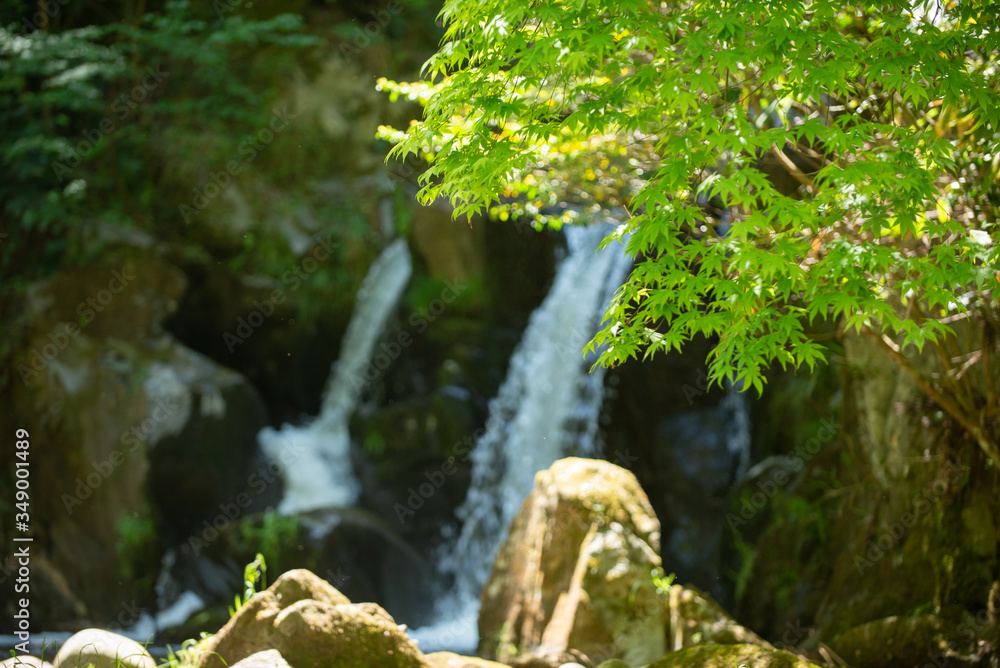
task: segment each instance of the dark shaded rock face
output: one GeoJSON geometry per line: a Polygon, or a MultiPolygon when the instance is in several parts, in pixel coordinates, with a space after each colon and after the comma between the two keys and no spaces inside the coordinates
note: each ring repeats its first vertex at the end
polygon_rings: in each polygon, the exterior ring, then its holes
{"type": "MultiPolygon", "coordinates": [[[[742,542],[741,581],[735,608],[737,618],[751,621],[761,633],[787,645],[809,647],[825,642],[853,665],[929,664],[942,648],[952,647],[947,660],[958,665],[976,664],[980,655],[995,651],[998,580],[997,531],[1000,527],[996,467],[987,464],[977,446],[869,339],[852,335],[844,339],[844,360],[834,381],[843,389],[842,407],[831,401],[819,420],[802,423],[782,454],[761,464],[731,505],[736,542],[742,542]],[[968,647],[972,636],[983,641],[978,649],[968,647]]],[[[940,373],[938,357],[929,348],[915,361],[924,374],[940,373]]],[[[960,331],[958,346],[974,348],[979,344],[960,331]]],[[[981,366],[970,371],[968,381],[973,384],[983,377],[981,366]]]]}
{"type": "Polygon", "coordinates": [[[263,422],[263,409],[253,389],[242,377],[181,346],[161,329],[161,321],[175,308],[185,288],[185,277],[150,245],[113,246],[87,268],[62,272],[30,287],[14,329],[20,333],[13,362],[17,375],[10,380],[11,411],[0,416],[3,429],[27,428],[33,444],[31,466],[31,532],[35,539],[32,590],[45,594],[32,599],[33,623],[55,629],[64,624],[117,622],[126,625],[139,621],[135,611],[122,617],[123,600],[145,608],[159,564],[163,535],[170,535],[178,495],[169,491],[193,476],[190,467],[181,474],[151,466],[154,458],[170,459],[176,452],[215,452],[215,476],[197,492],[208,507],[238,480],[245,479],[246,455],[256,446],[245,425],[263,422]]]}
{"type": "Polygon", "coordinates": [[[464,499],[470,482],[470,454],[475,443],[475,435],[485,420],[483,413],[472,401],[468,390],[455,386],[438,390],[427,396],[411,398],[354,420],[354,432],[363,435],[364,455],[357,458],[355,468],[364,489],[363,503],[397,531],[414,541],[428,543],[439,538],[442,518],[448,518],[464,499]]]}
{"type": "MultiPolygon", "coordinates": [[[[424,557],[389,524],[370,512],[359,507],[314,511],[293,517],[279,516],[272,511],[242,516],[202,528],[179,543],[167,558],[167,575],[162,578],[161,587],[169,603],[184,591],[192,591],[208,604],[209,609],[225,611],[232,603],[233,593],[242,589],[244,565],[252,561],[258,551],[265,554],[269,574],[282,573],[291,569],[309,569],[354,600],[376,600],[392,614],[414,625],[429,622],[434,607],[433,570],[424,557]]],[[[171,630],[169,637],[179,642],[192,635],[190,627],[171,630]]]]}
{"type": "Polygon", "coordinates": [[[712,347],[706,341],[696,340],[687,345],[684,355],[673,353],[642,362],[631,361],[609,372],[602,421],[605,425],[606,459],[632,471],[646,491],[662,525],[662,553],[665,567],[682,581],[697,585],[719,598],[724,594],[718,576],[719,540],[731,487],[736,480],[743,455],[730,449],[737,430],[733,407],[724,390],[708,385],[705,358],[712,347]]]}
{"type": "MultiPolygon", "coordinates": [[[[149,453],[151,470],[150,491],[152,499],[161,512],[165,541],[171,543],[197,530],[204,521],[211,521],[221,514],[231,519],[260,510],[280,500],[282,491],[280,477],[269,484],[263,476],[255,475],[255,463],[266,468],[266,461],[255,462],[257,432],[266,424],[266,410],[258,394],[244,378],[234,372],[220,373],[216,365],[209,363],[187,382],[191,388],[190,401],[196,408],[196,417],[186,421],[177,433],[164,436],[149,453]],[[241,493],[250,497],[248,502],[236,499],[241,493]]],[[[177,372],[175,368],[157,368],[161,380],[170,383],[169,375],[177,372]]],[[[148,384],[155,388],[155,380],[148,384]]]]}
{"type": "Polygon", "coordinates": [[[330,242],[317,236],[296,262],[272,276],[242,276],[209,262],[187,261],[182,266],[191,284],[178,309],[164,324],[185,345],[203,353],[216,362],[246,376],[261,394],[276,422],[297,420],[304,414],[316,415],[331,365],[337,356],[339,341],[349,318],[354,295],[346,290],[332,299],[322,293],[322,273],[333,269],[330,242]],[[306,322],[300,322],[303,303],[323,301],[325,307],[306,322]]]}
{"type": "Polygon", "coordinates": [[[974,620],[971,616],[958,625],[933,615],[918,615],[910,617],[892,616],[855,627],[831,639],[829,645],[839,656],[852,665],[888,668],[904,665],[918,666],[944,664],[961,668],[989,665],[989,645],[996,643],[998,626],[995,619],[974,620]]]}

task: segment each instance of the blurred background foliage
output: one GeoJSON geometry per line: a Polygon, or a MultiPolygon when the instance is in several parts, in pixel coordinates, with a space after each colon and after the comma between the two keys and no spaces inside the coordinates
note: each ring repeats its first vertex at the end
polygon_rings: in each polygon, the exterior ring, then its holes
{"type": "MultiPolygon", "coordinates": [[[[391,72],[413,72],[435,43],[434,2],[407,3],[406,12],[382,13],[387,24],[365,34],[363,26],[379,16],[365,3],[208,2],[53,2],[10,2],[0,7],[0,198],[4,238],[0,238],[0,266],[6,288],[21,292],[29,281],[45,276],[62,266],[84,264],[109,237],[133,227],[178,246],[181,255],[198,256],[204,248],[234,269],[278,275],[291,258],[288,237],[252,226],[237,246],[221,244],[211,202],[195,216],[184,216],[178,205],[191,203],[216,174],[235,158],[245,168],[239,178],[255,196],[281,200],[271,206],[291,210],[305,204],[336,225],[325,224],[322,233],[365,240],[364,208],[346,198],[310,202],[309,183],[356,166],[343,163],[353,155],[316,139],[314,122],[293,122],[257,155],[251,154],[246,140],[266,127],[277,109],[295,115],[294,87],[315,77],[331,58],[362,57],[371,45],[410,36],[381,65],[391,72]],[[259,183],[265,173],[268,188],[281,189],[280,198],[259,183]]],[[[371,136],[357,139],[373,151],[384,151],[371,136]]],[[[329,276],[325,282],[342,286],[348,277],[329,276]]]]}

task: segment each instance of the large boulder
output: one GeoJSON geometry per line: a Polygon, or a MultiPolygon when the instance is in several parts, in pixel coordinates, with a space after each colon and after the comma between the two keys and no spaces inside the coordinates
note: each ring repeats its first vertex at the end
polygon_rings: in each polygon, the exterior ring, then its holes
{"type": "Polygon", "coordinates": [[[281,651],[296,668],[326,668],[330,666],[342,666],[346,668],[361,665],[386,668],[421,667],[426,665],[421,651],[407,637],[404,627],[397,625],[391,616],[377,604],[371,603],[336,605],[310,600],[302,600],[283,610],[274,621],[274,628],[282,636],[281,651]]]}
{"type": "Polygon", "coordinates": [[[259,652],[274,648],[295,668],[347,667],[360,665],[390,668],[427,666],[424,654],[407,638],[404,628],[399,625],[378,605],[370,603],[353,604],[330,584],[306,570],[296,570],[284,574],[268,589],[253,596],[218,633],[196,648],[194,659],[198,668],[224,668],[259,652]]]}
{"type": "Polygon", "coordinates": [[[734,668],[741,666],[751,666],[755,668],[820,668],[814,664],[786,651],[763,648],[755,645],[743,644],[728,645],[718,644],[703,644],[685,648],[671,653],[647,667],[649,668],[734,668]]]}
{"type": "Polygon", "coordinates": [[[512,524],[484,591],[479,622],[481,655],[503,662],[534,656],[564,657],[571,651],[604,659],[620,657],[635,667],[653,661],[665,654],[665,613],[650,575],[659,568],[659,523],[643,490],[631,473],[608,462],[567,457],[536,475],[535,485],[512,524]]]}
{"type": "Polygon", "coordinates": [[[71,636],[60,648],[53,662],[53,668],[87,668],[91,665],[95,668],[156,668],[156,663],[144,648],[137,641],[100,629],[86,629],[71,636]]]}
{"type": "MultiPolygon", "coordinates": [[[[164,542],[181,537],[201,520],[212,520],[246,486],[256,446],[255,432],[265,418],[264,407],[247,379],[178,344],[162,327],[162,320],[175,309],[187,283],[184,276],[149,239],[134,240],[109,246],[87,267],[68,269],[30,286],[20,304],[9,342],[13,350],[10,407],[0,417],[0,428],[11,434],[15,427],[27,428],[34,448],[44,447],[44,457],[32,456],[32,487],[48,492],[32,498],[32,528],[37,544],[50,546],[32,557],[38,560],[37,587],[45,593],[32,617],[41,625],[79,624],[79,618],[106,625],[121,616],[123,601],[141,609],[150,601],[164,542]]],[[[281,491],[275,484],[250,500],[260,504],[281,491]]]]}

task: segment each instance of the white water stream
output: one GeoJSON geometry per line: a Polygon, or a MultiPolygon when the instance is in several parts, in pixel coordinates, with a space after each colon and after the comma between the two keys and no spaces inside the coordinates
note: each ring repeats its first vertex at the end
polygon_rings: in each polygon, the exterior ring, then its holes
{"type": "Polygon", "coordinates": [[[603,400],[604,367],[589,371],[597,356],[583,357],[582,350],[598,329],[609,301],[625,277],[631,263],[620,243],[595,253],[600,241],[615,228],[606,224],[565,228],[568,252],[558,268],[553,284],[541,306],[532,315],[521,341],[510,360],[507,376],[491,406],[485,434],[478,440],[472,454],[472,481],[465,501],[457,512],[462,528],[449,544],[440,564],[440,571],[454,578],[454,588],[437,604],[437,623],[410,632],[425,652],[444,648],[473,654],[478,641],[477,626],[479,596],[509,525],[533,485],[535,474],[568,454],[591,456],[599,454],[598,419],[603,400]]]}
{"type": "Polygon", "coordinates": [[[284,466],[285,493],[277,510],[282,514],[294,514],[322,508],[353,506],[358,499],[360,487],[350,461],[350,441],[348,423],[357,403],[362,371],[369,365],[378,340],[412,273],[412,260],[405,240],[399,239],[386,247],[370,268],[357,294],[356,305],[342,343],[340,354],[328,381],[319,416],[313,422],[299,426],[287,424],[278,430],[266,426],[257,437],[264,452],[284,466]]]}

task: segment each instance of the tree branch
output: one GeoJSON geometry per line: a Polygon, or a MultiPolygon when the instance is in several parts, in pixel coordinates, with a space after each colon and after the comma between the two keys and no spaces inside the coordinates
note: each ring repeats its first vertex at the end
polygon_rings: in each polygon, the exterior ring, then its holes
{"type": "Polygon", "coordinates": [[[811,191],[815,191],[813,180],[798,168],[794,163],[776,144],[771,144],[771,153],[777,158],[784,169],[794,178],[811,191]]]}
{"type": "Polygon", "coordinates": [[[977,442],[985,454],[1000,465],[1000,454],[995,443],[989,439],[978,424],[947,396],[943,394],[913,366],[907,358],[901,354],[898,346],[884,334],[880,334],[866,327],[863,332],[885,351],[914,382],[917,386],[960,424],[977,442]]]}

